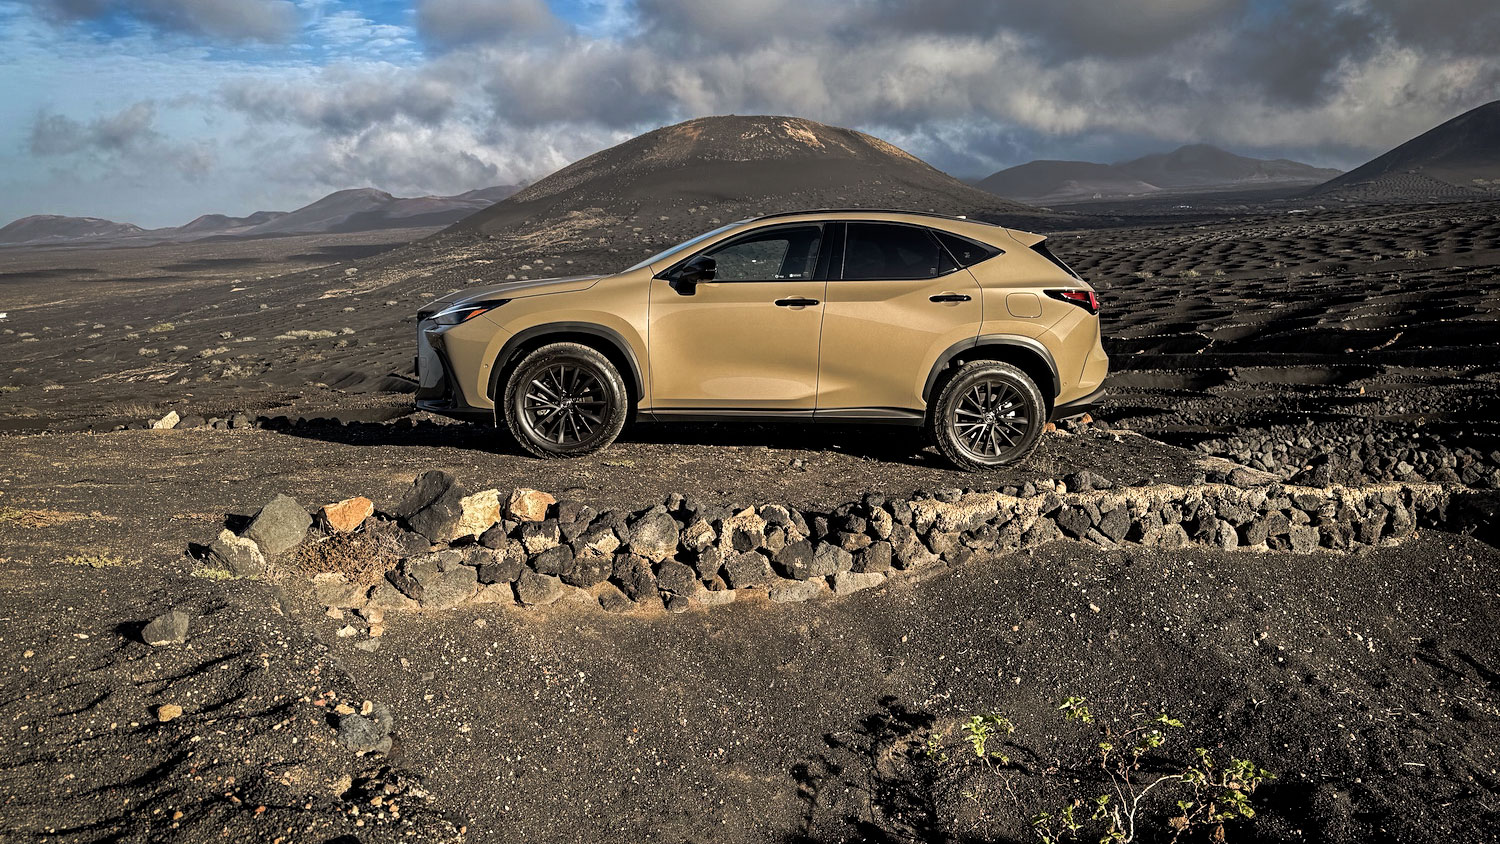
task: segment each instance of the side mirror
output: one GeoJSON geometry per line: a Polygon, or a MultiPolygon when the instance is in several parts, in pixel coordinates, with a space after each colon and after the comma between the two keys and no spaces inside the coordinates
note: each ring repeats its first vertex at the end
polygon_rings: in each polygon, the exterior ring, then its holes
{"type": "Polygon", "coordinates": [[[693,295],[696,291],[696,285],[700,282],[706,282],[715,280],[717,262],[713,257],[701,255],[691,259],[677,271],[673,284],[678,293],[682,295],[693,295]]]}

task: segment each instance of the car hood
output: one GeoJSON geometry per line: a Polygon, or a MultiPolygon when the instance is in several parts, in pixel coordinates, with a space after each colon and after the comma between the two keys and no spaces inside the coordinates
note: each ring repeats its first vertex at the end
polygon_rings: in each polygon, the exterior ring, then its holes
{"type": "Polygon", "coordinates": [[[499,298],[519,298],[552,293],[580,290],[591,286],[605,275],[582,275],[567,277],[512,281],[500,284],[460,290],[434,300],[419,310],[419,318],[424,318],[445,308],[470,302],[499,298]]]}

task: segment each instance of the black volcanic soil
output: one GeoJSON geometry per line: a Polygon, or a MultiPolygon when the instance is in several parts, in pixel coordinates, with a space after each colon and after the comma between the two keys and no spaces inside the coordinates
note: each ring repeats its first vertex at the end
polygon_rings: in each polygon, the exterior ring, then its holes
{"type": "MultiPolygon", "coordinates": [[[[1259,800],[1260,820],[1236,841],[1484,841],[1497,816],[1500,715],[1497,554],[1492,546],[1434,530],[1401,547],[1315,556],[1094,549],[1065,542],[836,600],[791,607],[752,601],[678,617],[489,607],[389,618],[379,651],[364,653],[299,592],[257,582],[204,580],[181,550],[280,491],[310,503],[363,492],[388,508],[414,473],[438,465],[473,483],[576,485],[588,501],[644,503],[672,488],[712,496],[837,502],[861,491],[963,481],[956,473],[828,450],[679,440],[677,464],[608,465],[623,456],[664,457],[653,443],[625,443],[599,467],[539,463],[457,441],[346,442],[263,430],[12,436],[0,486],[0,583],[0,664],[7,729],[0,733],[0,816],[27,840],[310,840],[441,840],[461,828],[467,840],[1026,840],[1028,817],[1067,781],[961,761],[935,765],[923,751],[929,735],[956,742],[955,724],[972,713],[1001,712],[1019,724],[1011,753],[1071,759],[1084,739],[1058,724],[1056,701],[1082,694],[1104,713],[1166,710],[1187,724],[1188,742],[1255,759],[1280,777],[1259,800]],[[370,699],[391,707],[399,748],[392,759],[359,758],[335,745],[326,706],[370,699]],[[133,640],[134,625],[171,605],[194,614],[190,648],[149,649],[133,640]],[[361,775],[393,783],[411,827],[371,817],[361,775]],[[181,704],[183,717],[157,725],[156,706],[181,704]],[[805,474],[784,471],[789,454],[813,460],[805,474]]],[[[998,486],[1084,462],[1113,481],[1187,482],[1199,458],[1140,438],[1090,430],[1048,439],[1037,465],[969,482],[998,486]]]]}
{"type": "Polygon", "coordinates": [[[1339,465],[1345,482],[1385,481],[1409,455],[1421,478],[1453,461],[1454,487],[1491,483],[1500,356],[1500,205],[1473,203],[1291,212],[1283,204],[1073,217],[1052,227],[1055,249],[1100,287],[1114,375],[1103,417],[1114,427],[1051,435],[1028,465],[976,477],[947,470],[901,430],[640,426],[595,461],[543,463],[519,455],[484,428],[410,415],[401,389],[410,365],[410,313],[430,297],[484,281],[616,269],[708,224],[694,211],[664,221],[637,217],[603,235],[493,238],[454,231],[392,249],[393,233],[117,250],[1,250],[0,406],[0,827],[24,841],[385,841],[404,840],[1027,841],[1031,812],[1052,807],[1073,783],[1026,768],[934,763],[920,748],[970,714],[999,711],[1017,722],[1014,758],[1074,760],[1084,738],[1056,721],[1059,698],[1080,694],[1117,716],[1164,709],[1187,724],[1185,741],[1253,759],[1279,775],[1257,798],[1258,821],[1229,829],[1231,841],[1492,841],[1500,804],[1500,551],[1473,538],[1426,528],[1409,544],[1342,556],[1096,549],[1064,542],[843,598],[787,607],[752,601],[676,616],[475,608],[394,618],[373,653],[336,634],[343,624],[280,583],[208,580],[185,550],[282,491],[311,506],[362,492],[388,507],[418,471],[443,467],[471,484],[568,490],[598,504],[643,507],[676,490],[727,504],[771,500],[823,508],[875,491],[1003,486],[1087,467],[1120,483],[1193,481],[1213,455],[1287,476],[1356,439],[1364,462],[1339,465]],[[398,744],[390,758],[356,756],[335,744],[328,709],[369,700],[391,707],[398,744]],[[111,431],[171,410],[208,416],[243,410],[289,420],[266,430],[111,431]],[[137,624],[173,605],[194,615],[188,647],[150,650],[135,638],[137,624]],[[156,708],[170,702],[185,714],[160,725],[156,708]]]}

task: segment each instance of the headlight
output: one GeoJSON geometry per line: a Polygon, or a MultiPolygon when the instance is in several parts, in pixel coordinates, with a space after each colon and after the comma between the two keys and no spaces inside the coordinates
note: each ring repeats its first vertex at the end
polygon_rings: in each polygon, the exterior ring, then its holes
{"type": "Polygon", "coordinates": [[[467,303],[454,306],[439,312],[431,317],[432,321],[441,326],[450,326],[462,323],[505,304],[510,300],[504,299],[482,301],[467,303]]]}

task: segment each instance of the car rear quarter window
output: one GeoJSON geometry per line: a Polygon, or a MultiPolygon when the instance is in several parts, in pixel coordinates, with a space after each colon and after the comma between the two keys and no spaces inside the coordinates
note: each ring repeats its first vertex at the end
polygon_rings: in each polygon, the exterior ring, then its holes
{"type": "Polygon", "coordinates": [[[934,234],[952,256],[959,267],[970,267],[998,254],[1002,251],[998,248],[977,242],[948,232],[934,231],[934,234]]]}
{"type": "Polygon", "coordinates": [[[849,280],[917,279],[934,278],[954,269],[953,261],[928,229],[909,225],[851,222],[847,226],[842,278],[849,280]]]}

